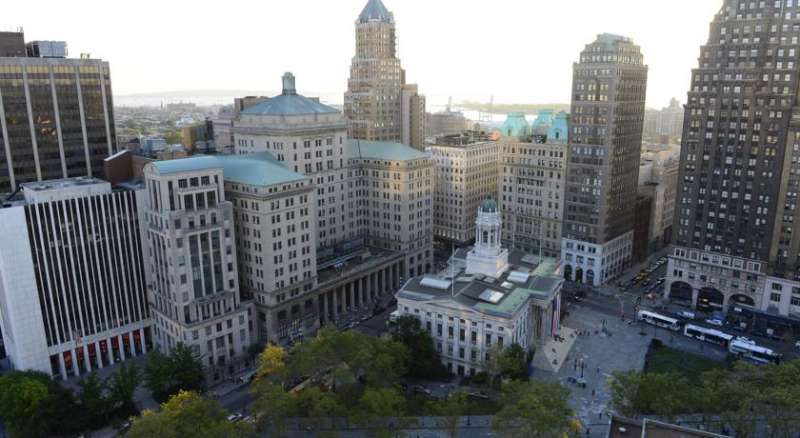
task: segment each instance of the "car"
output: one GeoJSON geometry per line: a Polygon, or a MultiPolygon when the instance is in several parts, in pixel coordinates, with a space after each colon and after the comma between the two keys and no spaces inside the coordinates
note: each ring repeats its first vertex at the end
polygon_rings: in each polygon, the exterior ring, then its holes
{"type": "Polygon", "coordinates": [[[583,297],[577,294],[573,296],[573,300],[576,302],[580,302],[583,301],[583,297]]]}
{"type": "Polygon", "coordinates": [[[418,385],[414,387],[414,392],[423,394],[431,396],[431,390],[420,385],[418,385]]]}
{"type": "Polygon", "coordinates": [[[230,422],[236,422],[240,421],[244,418],[243,414],[239,413],[235,413],[228,416],[227,419],[230,422]]]}
{"type": "Polygon", "coordinates": [[[365,314],[366,315],[362,315],[360,319],[362,321],[366,321],[370,319],[371,318],[370,316],[365,314]]]}
{"type": "Polygon", "coordinates": [[[678,316],[683,318],[690,319],[694,319],[696,318],[696,314],[692,311],[688,310],[682,310],[678,312],[678,316]]]}
{"type": "Polygon", "coordinates": [[[482,391],[474,391],[467,394],[469,395],[469,396],[474,398],[483,399],[489,399],[489,395],[486,393],[482,391]]]}
{"type": "Polygon", "coordinates": [[[722,320],[715,318],[708,318],[710,319],[706,319],[705,322],[711,325],[718,326],[723,326],[724,324],[723,320],[722,320]]]}
{"type": "Polygon", "coordinates": [[[753,340],[747,337],[743,336],[737,336],[735,339],[740,342],[752,345],[756,345],[756,342],[753,340]]]}

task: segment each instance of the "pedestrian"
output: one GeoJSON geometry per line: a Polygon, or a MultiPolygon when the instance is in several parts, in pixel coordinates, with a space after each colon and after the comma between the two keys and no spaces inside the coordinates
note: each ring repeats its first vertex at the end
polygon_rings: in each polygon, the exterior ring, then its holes
{"type": "Polygon", "coordinates": [[[597,375],[601,374],[600,373],[600,367],[597,367],[597,375]]]}

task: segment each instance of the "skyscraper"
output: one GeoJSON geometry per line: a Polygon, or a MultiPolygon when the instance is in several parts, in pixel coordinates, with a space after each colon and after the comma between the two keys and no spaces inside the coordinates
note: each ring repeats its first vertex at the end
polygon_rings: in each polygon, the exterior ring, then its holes
{"type": "Polygon", "coordinates": [[[33,369],[64,378],[80,375],[147,352],[151,345],[151,322],[147,299],[138,208],[147,196],[142,189],[112,189],[109,183],[95,178],[79,177],[22,184],[23,199],[0,208],[0,309],[4,345],[15,369],[33,369]]]}
{"type": "Polygon", "coordinates": [[[114,152],[116,146],[109,64],[101,60],[84,58],[72,59],[53,57],[29,57],[19,56],[0,57],[0,194],[12,192],[25,182],[81,176],[101,176],[103,169],[103,160],[114,152]]]}
{"type": "Polygon", "coordinates": [[[579,62],[574,64],[571,110],[572,114],[569,138],[562,250],[566,278],[595,285],[604,283],[621,273],[631,257],[635,210],[647,80],[647,69],[640,49],[631,39],[611,34],[601,34],[582,51],[579,62]]]}
{"type": "Polygon", "coordinates": [[[404,71],[397,56],[395,23],[393,15],[384,5],[381,0],[369,0],[356,21],[356,53],[352,60],[347,92],[344,97],[344,110],[348,123],[348,136],[352,139],[403,142],[407,145],[422,149],[422,136],[424,133],[425,97],[418,94],[416,85],[406,84],[404,71]]]}
{"type": "MultiPolygon", "coordinates": [[[[702,310],[726,309],[732,303],[763,308],[782,302],[782,292],[800,293],[798,268],[800,237],[796,226],[800,212],[796,207],[800,185],[800,112],[796,108],[799,73],[798,45],[800,4],[791,0],[760,2],[726,0],[712,21],[707,44],[701,47],[698,67],[693,70],[685,114],[673,238],[676,247],[670,259],[665,293],[674,299],[688,301],[702,310]],[[767,292],[765,283],[767,275],[783,278],[786,284],[774,281],[767,292]]],[[[786,295],[786,308],[791,298],[795,314],[800,308],[800,298],[786,295]]]]}

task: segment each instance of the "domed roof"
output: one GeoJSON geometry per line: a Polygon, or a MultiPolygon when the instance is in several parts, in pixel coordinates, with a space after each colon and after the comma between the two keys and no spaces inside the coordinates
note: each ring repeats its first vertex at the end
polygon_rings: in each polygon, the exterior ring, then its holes
{"type": "Polygon", "coordinates": [[[266,100],[243,111],[242,114],[251,115],[297,115],[328,114],[339,113],[339,110],[321,103],[316,100],[297,94],[295,83],[295,76],[288,72],[282,77],[283,87],[282,94],[266,100]]]}
{"type": "Polygon", "coordinates": [[[525,118],[525,114],[522,112],[512,112],[507,115],[506,120],[501,127],[500,130],[501,135],[512,137],[524,137],[530,135],[530,126],[525,118]]]}
{"type": "Polygon", "coordinates": [[[547,134],[548,129],[549,129],[553,122],[554,111],[551,109],[541,109],[538,113],[537,117],[532,124],[532,129],[534,134],[541,135],[547,134]]]}
{"type": "Polygon", "coordinates": [[[569,130],[570,116],[566,112],[562,111],[556,115],[554,120],[547,133],[548,141],[555,142],[566,143],[568,138],[569,130]]]}
{"type": "Polygon", "coordinates": [[[367,23],[373,21],[380,21],[388,23],[394,23],[393,15],[384,5],[381,0],[368,0],[368,1],[358,18],[358,22],[363,23],[367,23]]]}
{"type": "Polygon", "coordinates": [[[498,209],[496,201],[490,198],[486,198],[480,205],[480,212],[489,213],[496,213],[498,209]]]}

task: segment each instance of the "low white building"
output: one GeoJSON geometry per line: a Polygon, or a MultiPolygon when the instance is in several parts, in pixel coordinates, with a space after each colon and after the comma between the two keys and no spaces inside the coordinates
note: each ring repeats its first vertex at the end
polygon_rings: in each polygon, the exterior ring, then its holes
{"type": "Polygon", "coordinates": [[[425,329],[431,334],[444,363],[452,372],[461,375],[471,375],[482,370],[493,345],[507,346],[517,344],[527,351],[544,344],[559,333],[562,280],[558,260],[526,254],[520,251],[510,251],[502,247],[500,214],[494,201],[486,200],[481,204],[476,225],[476,245],[472,248],[458,250],[450,259],[449,267],[437,276],[429,275],[416,277],[407,282],[396,295],[399,315],[408,315],[419,319],[425,329]]]}

